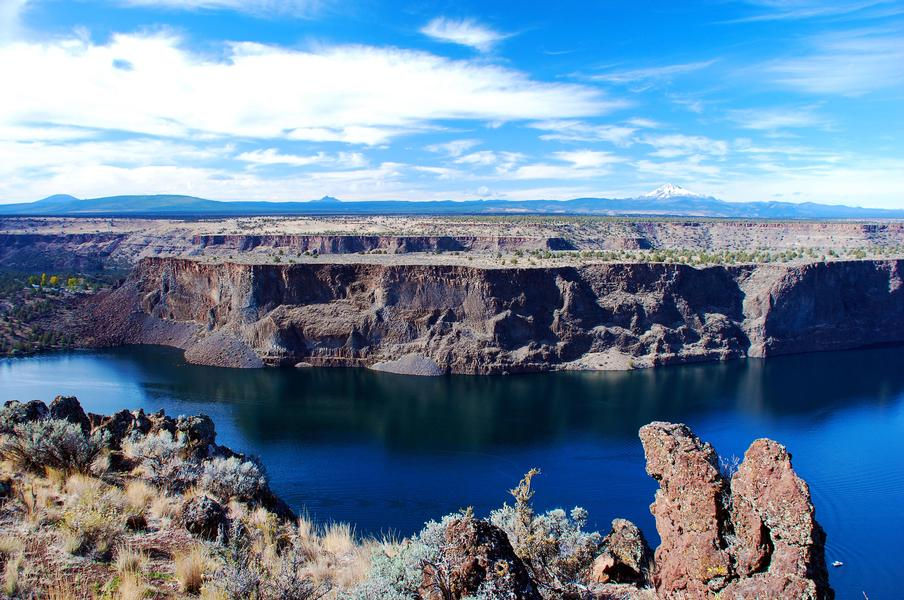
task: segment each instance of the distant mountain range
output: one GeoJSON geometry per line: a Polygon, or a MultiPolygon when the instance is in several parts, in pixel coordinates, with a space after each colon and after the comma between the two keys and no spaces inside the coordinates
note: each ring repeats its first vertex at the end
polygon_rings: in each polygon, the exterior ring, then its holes
{"type": "Polygon", "coordinates": [[[35,202],[0,205],[0,215],[15,216],[191,217],[309,215],[467,215],[550,215],[655,216],[778,219],[904,219],[904,211],[811,203],[769,202],[729,202],[695,193],[672,184],[667,184],[647,194],[633,198],[579,198],[561,201],[543,200],[397,201],[343,201],[327,196],[317,200],[301,202],[236,201],[226,202],[181,195],[131,195],[84,199],[66,195],[55,195],[35,202]]]}

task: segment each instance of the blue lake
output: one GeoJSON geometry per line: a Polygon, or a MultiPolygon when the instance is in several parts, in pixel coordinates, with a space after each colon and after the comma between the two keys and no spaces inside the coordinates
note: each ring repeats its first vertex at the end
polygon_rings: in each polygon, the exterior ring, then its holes
{"type": "Polygon", "coordinates": [[[52,399],[56,394],[77,395],[88,411],[108,413],[124,408],[165,409],[170,415],[204,413],[215,419],[219,443],[262,457],[275,490],[292,505],[320,521],[350,521],[361,534],[411,534],[427,520],[469,505],[482,515],[508,499],[507,492],[530,466],[541,468],[535,501],[539,508],[585,506],[594,525],[605,532],[612,517],[626,517],[638,523],[654,546],[658,540],[649,510],[657,484],[646,475],[637,429],[653,419],[685,422],[724,456],[741,455],[754,438],[769,437],[784,443],[793,454],[796,471],[810,483],[818,518],[828,534],[827,559],[845,562],[830,574],[839,598],[901,598],[899,579],[904,559],[904,347],[893,347],[677,367],[621,373],[562,373],[499,377],[418,378],[353,369],[305,369],[231,370],[185,364],[180,351],[155,347],[131,347],[99,352],[78,352],[0,361],[0,400],[52,399]]]}

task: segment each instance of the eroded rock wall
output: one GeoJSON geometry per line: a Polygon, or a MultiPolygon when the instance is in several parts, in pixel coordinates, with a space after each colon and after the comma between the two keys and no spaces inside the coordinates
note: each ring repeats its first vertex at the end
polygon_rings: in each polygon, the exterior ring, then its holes
{"type": "Polygon", "coordinates": [[[904,340],[904,292],[901,288],[902,261],[851,261],[789,266],[771,265],[699,268],[667,264],[601,264],[578,267],[490,269],[448,265],[310,264],[280,265],[214,264],[185,259],[147,258],[141,261],[125,284],[93,307],[99,344],[159,342],[171,330],[192,361],[230,366],[257,366],[252,357],[265,364],[359,365],[393,369],[393,365],[415,364],[429,372],[496,373],[562,369],[616,369],[852,347],[904,340]],[[242,357],[234,365],[223,347],[242,357]]]}

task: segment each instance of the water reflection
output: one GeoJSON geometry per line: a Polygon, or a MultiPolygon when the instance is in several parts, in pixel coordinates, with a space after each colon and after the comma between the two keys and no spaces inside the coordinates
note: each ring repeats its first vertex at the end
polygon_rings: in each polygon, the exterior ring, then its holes
{"type": "Polygon", "coordinates": [[[857,351],[790,356],[765,361],[751,360],[628,372],[551,374],[489,377],[457,376],[437,378],[408,377],[356,369],[295,369],[242,371],[185,365],[179,355],[165,348],[130,348],[125,359],[129,368],[139,368],[134,380],[140,381],[148,398],[187,397],[196,402],[227,402],[233,405],[237,423],[248,437],[257,441],[329,441],[350,440],[375,442],[398,451],[474,450],[524,444],[542,444],[583,436],[635,438],[638,427],[653,420],[688,421],[712,411],[732,410],[762,419],[802,415],[818,421],[836,408],[865,403],[877,405],[896,401],[904,392],[904,348],[880,348],[857,351]]]}

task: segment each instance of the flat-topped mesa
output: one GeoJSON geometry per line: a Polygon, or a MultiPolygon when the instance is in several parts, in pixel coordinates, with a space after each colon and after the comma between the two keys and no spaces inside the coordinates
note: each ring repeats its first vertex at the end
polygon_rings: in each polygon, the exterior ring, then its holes
{"type": "Polygon", "coordinates": [[[904,341],[904,261],[892,260],[696,268],[688,265],[655,263],[611,263],[535,268],[486,268],[458,265],[332,263],[274,264],[211,263],[182,258],[148,258],[141,260],[125,284],[107,296],[91,300],[88,336],[96,336],[96,344],[155,343],[184,348],[189,362],[250,368],[266,365],[360,366],[402,373],[504,373],[570,369],[617,369],[855,347],[879,343],[904,341]]]}
{"type": "Polygon", "coordinates": [[[655,516],[661,543],[655,554],[653,580],[658,597],[667,599],[702,598],[788,598],[822,600],[834,599],[834,593],[829,586],[824,553],[825,535],[816,521],[808,486],[793,471],[790,455],[782,445],[767,439],[756,440],[746,452],[744,460],[728,482],[720,471],[718,458],[711,445],[702,443],[685,425],[655,422],[641,428],[640,435],[647,460],[647,472],[661,484],[650,512],[655,516]]]}

